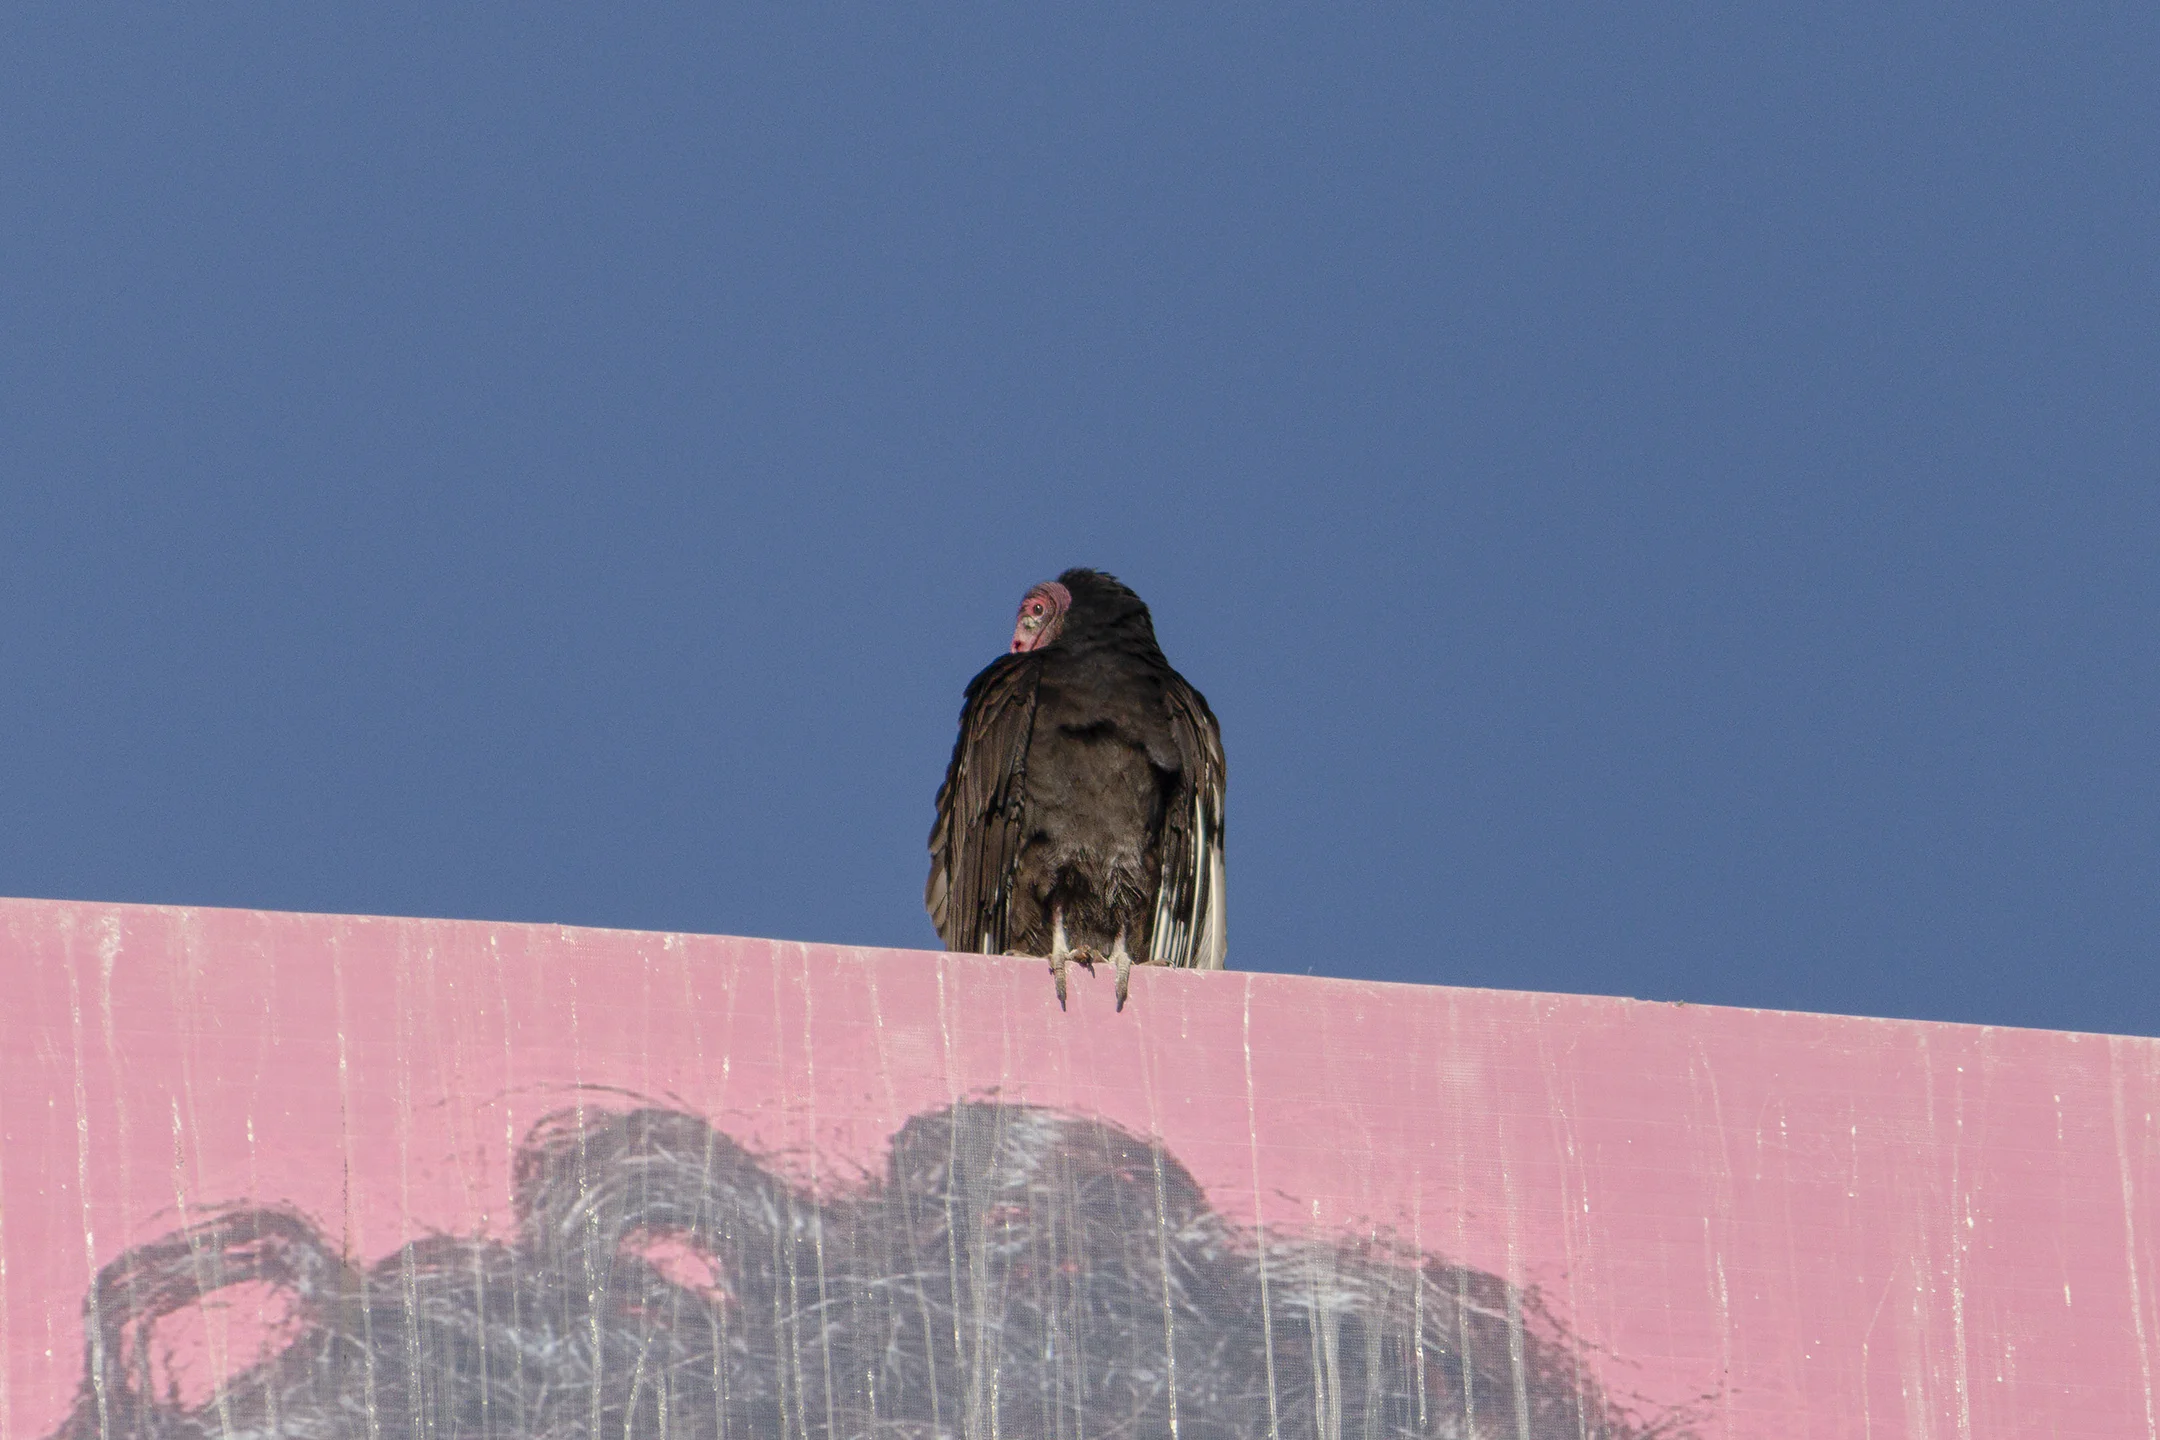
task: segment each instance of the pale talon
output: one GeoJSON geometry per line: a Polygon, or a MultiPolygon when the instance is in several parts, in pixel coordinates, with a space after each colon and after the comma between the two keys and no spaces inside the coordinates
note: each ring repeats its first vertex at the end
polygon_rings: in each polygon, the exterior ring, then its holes
{"type": "Polygon", "coordinates": [[[1065,1008],[1067,999],[1066,971],[1069,963],[1078,963],[1092,975],[1095,964],[1107,958],[1091,947],[1073,947],[1068,942],[1061,911],[1053,908],[1052,943],[1048,960],[1061,1010],[1065,1008]]]}

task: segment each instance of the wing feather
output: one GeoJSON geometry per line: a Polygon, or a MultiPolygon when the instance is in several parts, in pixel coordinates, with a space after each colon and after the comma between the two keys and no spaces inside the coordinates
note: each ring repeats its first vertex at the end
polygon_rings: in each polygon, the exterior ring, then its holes
{"type": "Polygon", "coordinates": [[[977,675],[968,688],[954,751],[937,798],[937,816],[929,841],[932,860],[924,897],[935,927],[948,950],[1001,955],[1007,948],[1010,890],[1024,832],[1026,759],[1032,734],[1041,664],[1037,655],[1004,656],[977,675]]]}
{"type": "Polygon", "coordinates": [[[1225,821],[1226,766],[1218,723],[1199,692],[1173,673],[1164,691],[1181,766],[1180,778],[1169,800],[1160,846],[1161,876],[1149,956],[1156,963],[1203,969],[1224,969],[1227,951],[1225,912],[1225,821]]]}

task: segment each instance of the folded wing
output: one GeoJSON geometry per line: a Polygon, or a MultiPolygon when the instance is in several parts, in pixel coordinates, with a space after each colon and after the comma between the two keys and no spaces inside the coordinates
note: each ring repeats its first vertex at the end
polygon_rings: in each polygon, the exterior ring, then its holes
{"type": "Polygon", "coordinates": [[[1199,693],[1173,672],[1164,691],[1181,764],[1180,780],[1169,798],[1159,850],[1162,868],[1149,955],[1155,963],[1203,969],[1223,969],[1226,961],[1224,822],[1226,765],[1217,721],[1199,693]]]}
{"type": "Polygon", "coordinates": [[[988,954],[1005,953],[1012,884],[1023,836],[1026,761],[1033,728],[1041,664],[1039,655],[1014,654],[997,661],[980,673],[968,688],[954,751],[937,798],[936,818],[929,842],[932,860],[924,897],[935,927],[948,950],[988,954]]]}

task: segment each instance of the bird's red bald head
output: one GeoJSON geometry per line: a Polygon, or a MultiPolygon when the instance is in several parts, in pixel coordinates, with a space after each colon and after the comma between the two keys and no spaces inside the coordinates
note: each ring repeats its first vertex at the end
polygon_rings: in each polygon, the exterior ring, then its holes
{"type": "Polygon", "coordinates": [[[1011,653],[1021,653],[1043,648],[1057,637],[1071,603],[1071,592],[1059,582],[1049,581],[1037,585],[1028,591],[1020,605],[1010,647],[1011,653]]]}

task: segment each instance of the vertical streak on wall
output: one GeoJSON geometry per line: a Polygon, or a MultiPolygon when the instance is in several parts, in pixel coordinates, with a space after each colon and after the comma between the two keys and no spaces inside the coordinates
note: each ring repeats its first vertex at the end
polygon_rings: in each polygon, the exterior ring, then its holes
{"type": "MultiPolygon", "coordinates": [[[[878,1047],[877,1068],[886,1097],[888,1130],[896,1132],[906,1117],[899,1098],[887,1049],[887,1027],[877,980],[877,966],[867,965],[864,970],[873,1023],[873,1033],[878,1047]]],[[[914,1295],[925,1338],[925,1368],[931,1415],[942,1415],[939,1373],[934,1346],[928,1343],[934,1323],[927,1295],[919,1286],[914,1295]]],[[[942,960],[938,963],[939,993],[938,1011],[942,1030],[944,1026],[944,966],[942,960]]],[[[732,1035],[733,992],[731,983],[730,1000],[730,1030],[732,1035]]],[[[947,1036],[948,1051],[943,1058],[950,1074],[949,1032],[947,1036]]]]}
{"type": "Polygon", "coordinates": [[[1506,1222],[1507,1285],[1505,1302],[1512,1395],[1518,1440],[1530,1440],[1526,1336],[1521,1294],[1526,1278],[1520,1224],[1520,1206],[1509,1149],[1510,1137],[1505,1112],[1496,1115],[1503,1206],[1506,1222]]]}
{"type": "MultiPolygon", "coordinates": [[[[1590,1174],[1578,1145],[1572,1112],[1576,1097],[1572,1075],[1556,1061],[1551,1044],[1552,1027],[1540,1024],[1535,1031],[1535,1051],[1556,1147],[1562,1163],[1558,1183],[1565,1265],[1559,1277],[1566,1298],[1565,1313],[1582,1314],[1586,1298],[1583,1281],[1594,1249],[1594,1238],[1585,1217],[1590,1213],[1590,1174]]],[[[1577,1403],[1582,1406],[1579,1430],[1584,1440],[1589,1440],[1590,1409],[1586,1407],[1594,1388],[1578,1358],[1572,1366],[1577,1403]]]]}
{"type": "MultiPolygon", "coordinates": [[[[1961,1080],[1955,1083],[1953,1098],[1950,1187],[1951,1217],[1948,1250],[1952,1328],[1953,1378],[1960,1440],[1972,1440],[1972,1411],[1965,1298],[1965,1269],[1972,1220],[1966,1190],[1963,1144],[1964,1088],[1961,1080]]],[[[1963,1067],[1958,1065],[1953,1073],[1962,1077],[1963,1067]]]]}
{"type": "MultiPolygon", "coordinates": [[[[1457,1071],[1457,1087],[1445,1092],[1454,1096],[1456,1152],[1453,1160],[1457,1202],[1453,1205],[1455,1247],[1453,1311],[1455,1317],[1454,1352],[1457,1364],[1457,1382],[1462,1398],[1464,1434],[1478,1435],[1477,1416],[1478,1397],[1469,1326],[1469,1273],[1461,1258],[1470,1252],[1467,1205],[1461,1203],[1460,1194],[1466,1190],[1471,1163],[1468,1125],[1461,1123],[1461,1076],[1457,1071]]],[[[1468,1054],[1463,1038],[1461,1009],[1452,996],[1447,1000],[1447,1045],[1441,1049],[1448,1057],[1468,1054]]]]}
{"type": "Polygon", "coordinates": [[[1735,1364],[1733,1302],[1725,1264],[1726,1237],[1739,1207],[1733,1163],[1727,1145],[1722,1099],[1714,1065],[1699,1036],[1692,1043],[1688,1070],[1691,1130],[1699,1137],[1700,1127],[1696,1125],[1705,1092],[1709,1101],[1711,1145],[1709,1175],[1712,1203],[1703,1215],[1703,1239],[1706,1269],[1707,1296],[1715,1321],[1718,1349],[1718,1398],[1725,1434],[1734,1434],[1732,1379],[1735,1364]]]}
{"type": "MultiPolygon", "coordinates": [[[[1332,1256],[1321,1254],[1308,1259],[1305,1266],[1309,1294],[1308,1337],[1312,1352],[1314,1427],[1318,1440],[1343,1440],[1339,1318],[1334,1301],[1337,1286],[1332,1256]]],[[[1315,1233],[1321,1229],[1321,1205],[1313,1201],[1313,1217],[1315,1233]]]]}
{"type": "MultiPolygon", "coordinates": [[[[414,974],[413,951],[417,939],[424,958],[432,946],[409,929],[398,932],[393,983],[398,997],[392,1024],[396,1139],[398,1160],[397,1179],[400,1197],[398,1224],[400,1297],[405,1317],[405,1346],[410,1375],[425,1374],[420,1317],[417,1267],[409,1245],[411,1239],[413,1075],[425,1040],[415,1034],[420,1009],[425,1000],[414,974]]],[[[425,1434],[424,1386],[409,1381],[405,1387],[408,1418],[415,1433],[425,1434]]]]}
{"type": "MultiPolygon", "coordinates": [[[[1421,1433],[1427,1428],[1427,1377],[1426,1373],[1424,1292],[1426,1265],[1419,1262],[1412,1271],[1412,1362],[1416,1403],[1415,1423],[1421,1433]]],[[[1422,1230],[1422,1172],[1414,1168],[1412,1187],[1412,1245],[1414,1253],[1421,1256],[1425,1253],[1422,1230]]]]}
{"type": "MultiPolygon", "coordinates": [[[[512,1084],[515,1073],[513,1039],[516,1029],[511,1012],[508,980],[503,961],[500,933],[491,929],[486,936],[486,952],[496,991],[495,998],[502,1034],[502,1078],[506,1088],[512,1084]]],[[[478,1350],[482,1377],[482,1424],[490,1424],[493,1395],[490,1374],[491,1363],[487,1332],[483,1330],[478,1350]]],[[[506,1154],[514,1154],[517,1134],[515,1105],[507,1093],[502,1097],[506,1154]]],[[[476,1291],[483,1306],[487,1303],[481,1256],[476,1250],[473,1261],[476,1291]]],[[[514,1284],[510,1293],[514,1316],[519,1302],[514,1284]]],[[[519,1363],[514,1351],[510,1363],[514,1366],[519,1363]]]]}
{"type": "MultiPolygon", "coordinates": [[[[963,1323],[954,1186],[948,1184],[942,1197],[948,1266],[948,1290],[954,1342],[955,1383],[962,1383],[966,1352],[963,1323]]],[[[952,998],[949,992],[947,963],[942,958],[937,965],[937,1013],[947,1104],[956,1107],[961,1091],[960,1058],[956,1053],[952,1027],[952,998]]],[[[933,1415],[942,1415],[934,1350],[926,1344],[933,1415]]],[[[948,1175],[955,1173],[957,1148],[949,1148],[946,1161],[948,1175]]],[[[959,1126],[952,1126],[947,1137],[949,1147],[957,1147],[959,1126]]],[[[969,1393],[964,1385],[957,1399],[964,1411],[969,1401],[969,1393]]]]}
{"type": "MultiPolygon", "coordinates": [[[[799,1246],[795,1243],[801,1222],[801,1202],[792,1194],[781,1197],[782,1220],[774,1232],[775,1271],[779,1284],[774,1301],[775,1352],[781,1373],[776,1379],[782,1411],[781,1433],[809,1440],[810,1412],[803,1365],[802,1325],[805,1311],[800,1292],[799,1246]]],[[[780,1087],[792,1105],[794,1098],[784,1062],[782,1018],[785,1014],[785,976],[777,962],[770,971],[773,1033],[772,1059],[780,1075],[780,1087]]]]}
{"type": "MultiPolygon", "coordinates": [[[[0,1437],[14,1434],[12,1406],[13,1351],[9,1318],[11,1311],[8,1282],[5,1212],[6,1185],[4,1163],[0,1163],[0,1437]]],[[[0,1138],[7,1134],[6,1086],[0,1084],[0,1138]]],[[[4,1162],[5,1143],[0,1143],[0,1162],[4,1162]]]]}
{"type": "MultiPolygon", "coordinates": [[[[576,1152],[575,1174],[579,1191],[578,1218],[586,1234],[576,1253],[584,1272],[585,1296],[583,1311],[591,1363],[587,1384],[590,1434],[601,1433],[607,1368],[603,1342],[599,1237],[601,1211],[590,1192],[592,1171],[589,1158],[579,979],[580,970],[573,952],[561,967],[564,980],[573,1090],[578,1097],[572,1109],[576,1152]]],[[[571,944],[568,931],[557,928],[556,937],[559,944],[571,944]]]]}
{"type": "MultiPolygon", "coordinates": [[[[813,1213],[811,1233],[818,1299],[817,1330],[821,1355],[825,1415],[836,1414],[829,1322],[826,1317],[830,1300],[822,1217],[813,1213]]],[[[803,1033],[804,1103],[813,1137],[817,1132],[817,1097],[814,1046],[814,988],[808,949],[800,948],[803,1033]]],[[[818,1144],[809,1146],[809,1175],[813,1193],[823,1194],[822,1178],[818,1166],[818,1144]]]]}
{"type": "Polygon", "coordinates": [[[1161,1272],[1165,1339],[1169,1440],[1178,1440],[1179,1426],[1176,1357],[1176,1334],[1170,1262],[1168,1252],[1168,1214],[1162,1143],[1158,1132],[1149,1137],[1154,1176],[1157,1211],[1157,1257],[1161,1272]]]}
{"type": "Polygon", "coordinates": [[[2147,1330],[2135,1224],[2135,1201],[2121,1070],[2123,1041],[2112,1036],[2109,1041],[2109,1068],[2117,1161],[2121,1181],[2128,1289],[2143,1384],[2144,1406],[2149,1440],[2160,1440],[2160,1418],[2156,1418],[2151,1340],[2147,1330]]]}
{"type": "MultiPolygon", "coordinates": [[[[1177,1440],[1180,1428],[1176,1342],[1175,1308],[1169,1254],[1167,1180],[1164,1167],[1161,1092],[1157,1082],[1157,1052],[1152,1044],[1141,1051],[1139,1068],[1148,1116],[1146,1136],[1149,1143],[1154,1181],[1157,1262],[1160,1270],[1163,1317],[1165,1383],[1169,1440],[1177,1440]]],[[[1138,1017],[1141,1028],[1148,1028],[1147,1012],[1141,1011],[1138,1017]]]]}
{"type": "MultiPolygon", "coordinates": [[[[336,1024],[339,1125],[344,1148],[341,1207],[344,1230],[342,1253],[351,1256],[359,1254],[354,1183],[357,1167],[355,1149],[358,1139],[351,1082],[349,1013],[340,937],[333,937],[329,944],[336,1024]]],[[[376,1351],[373,1330],[373,1307],[367,1294],[368,1278],[365,1266],[355,1266],[365,1349],[363,1357],[363,1392],[367,1431],[371,1440],[379,1440],[381,1429],[377,1398],[376,1351]]]]}
{"type": "MultiPolygon", "coordinates": [[[[91,1213],[90,1154],[90,1131],[83,1050],[80,992],[70,931],[64,964],[69,996],[76,1119],[78,1198],[81,1206],[86,1268],[94,1278],[99,1268],[91,1213]]],[[[111,1433],[111,1398],[106,1391],[107,1358],[104,1352],[104,1323],[97,1286],[93,1282],[87,1291],[86,1336],[90,1370],[101,1434],[111,1433]]]]}
{"type": "Polygon", "coordinates": [[[1273,1318],[1264,1216],[1251,1029],[1251,980],[1248,975],[1244,989],[1242,1027],[1245,1082],[1254,1196],[1254,1233],[1258,1254],[1258,1271],[1266,1374],[1270,1440],[1280,1440],[1280,1422],[1273,1336],[1273,1318]]]}
{"type": "Polygon", "coordinates": [[[122,929],[118,915],[107,915],[100,920],[98,928],[99,998],[101,1029],[106,1051],[107,1067],[113,1082],[115,1120],[120,1143],[119,1186],[122,1214],[133,1211],[131,1123],[126,1098],[128,1090],[115,1021],[112,989],[115,970],[122,943],[122,929]]]}
{"type": "MultiPolygon", "coordinates": [[[[189,1195],[191,1147],[195,1182],[207,1172],[203,1141],[211,1126],[205,1120],[192,1043],[182,1043],[179,1052],[179,1094],[169,1102],[172,1148],[170,1173],[175,1211],[183,1225],[193,1225],[189,1195]]],[[[198,985],[208,963],[194,911],[182,911],[177,928],[178,950],[184,961],[171,975],[179,993],[173,996],[172,1009],[181,1021],[175,1027],[185,1041],[192,1041],[190,1021],[202,1011],[198,985]]],[[[205,1315],[204,1338],[211,1374],[231,1373],[227,1312],[220,1310],[205,1315]]],[[[100,1000],[109,1017],[111,983],[122,936],[117,917],[109,916],[100,922],[100,1000]]],[[[206,1295],[223,1286],[222,1257],[191,1243],[190,1261],[196,1293],[206,1295]]],[[[118,1053],[110,1054],[116,1125],[125,1146],[130,1127],[124,1096],[127,1090],[118,1053]]],[[[221,1387],[214,1400],[222,1431],[233,1434],[234,1424],[230,1400],[221,1387]]],[[[122,1166],[122,1201],[128,1203],[128,1169],[122,1166]]],[[[222,1077],[212,1070],[209,1083],[214,1086],[222,1077]]]]}

